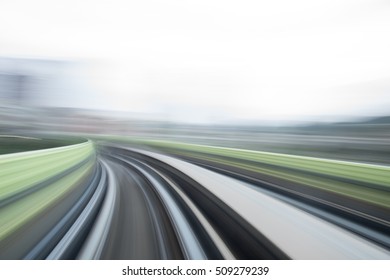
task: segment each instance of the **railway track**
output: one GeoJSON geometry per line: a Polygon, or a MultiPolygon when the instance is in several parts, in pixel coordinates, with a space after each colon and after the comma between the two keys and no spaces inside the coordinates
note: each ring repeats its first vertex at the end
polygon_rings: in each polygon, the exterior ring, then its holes
{"type": "Polygon", "coordinates": [[[302,200],[298,201],[294,196],[259,187],[259,182],[252,178],[225,168],[187,158],[185,160],[153,152],[114,145],[104,144],[100,146],[95,167],[88,177],[84,178],[75,189],[60,201],[0,243],[0,258],[5,259],[214,259],[389,259],[390,255],[385,232],[375,232],[368,226],[364,228],[363,224],[351,223],[350,219],[317,207],[302,200]],[[29,239],[32,231],[38,237],[29,239]]]}

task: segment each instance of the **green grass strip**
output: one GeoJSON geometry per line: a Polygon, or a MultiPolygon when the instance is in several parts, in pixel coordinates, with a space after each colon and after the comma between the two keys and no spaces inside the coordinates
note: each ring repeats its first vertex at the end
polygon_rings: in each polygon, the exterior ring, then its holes
{"type": "Polygon", "coordinates": [[[156,140],[137,138],[117,138],[114,139],[118,141],[136,144],[147,145],[159,149],[168,149],[174,153],[221,163],[228,165],[233,166],[293,182],[336,193],[381,206],[386,207],[390,207],[390,167],[388,166],[343,161],[275,153],[221,147],[192,144],[170,141],[156,140]],[[371,183],[383,187],[382,189],[370,188],[371,183]],[[255,164],[269,164],[269,166],[260,166],[255,164]],[[340,179],[352,180],[349,182],[344,182],[340,179]],[[249,162],[243,163],[238,160],[246,160],[249,162]],[[310,172],[303,174],[295,171],[310,172]],[[221,156],[224,158],[216,158],[212,156],[221,156]],[[359,185],[351,183],[352,182],[359,182],[359,185]],[[329,175],[327,178],[320,175],[329,175]],[[280,167],[289,168],[281,170],[280,167]],[[367,183],[367,187],[363,186],[367,183]]]}
{"type": "Polygon", "coordinates": [[[246,170],[268,175],[274,177],[280,178],[288,181],[306,185],[312,187],[344,195],[368,202],[385,207],[389,207],[390,203],[390,197],[389,192],[381,190],[377,190],[342,182],[335,180],[322,178],[320,179],[314,175],[305,175],[303,176],[298,174],[293,171],[279,171],[275,169],[262,167],[262,168],[252,165],[221,159],[220,159],[188,153],[182,153],[178,152],[177,154],[187,155],[191,157],[210,161],[240,168],[246,170]]]}
{"type": "Polygon", "coordinates": [[[29,188],[45,180],[45,179],[60,173],[82,161],[89,157],[95,153],[93,142],[89,141],[84,143],[57,148],[3,155],[0,156],[0,200],[4,199],[29,188]]]}
{"type": "Polygon", "coordinates": [[[46,210],[49,207],[61,200],[64,196],[77,186],[77,183],[94,167],[94,161],[91,161],[82,167],[62,178],[56,182],[15,202],[0,209],[0,240],[2,240],[14,232],[30,220],[46,210]]]}
{"type": "Polygon", "coordinates": [[[199,145],[164,141],[147,140],[143,143],[159,147],[162,147],[185,150],[187,151],[207,153],[213,155],[227,156],[232,158],[249,160],[255,162],[270,164],[278,166],[291,168],[299,170],[313,172],[358,181],[377,184],[386,187],[390,189],[390,166],[377,165],[351,162],[309,157],[282,154],[248,150],[220,147],[199,145]]]}

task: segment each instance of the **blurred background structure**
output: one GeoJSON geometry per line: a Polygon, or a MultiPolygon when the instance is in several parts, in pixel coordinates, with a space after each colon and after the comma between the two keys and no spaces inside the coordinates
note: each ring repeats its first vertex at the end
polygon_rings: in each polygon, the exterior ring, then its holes
{"type": "Polygon", "coordinates": [[[205,144],[303,155],[345,159],[354,161],[390,163],[390,116],[350,118],[346,121],[316,121],[284,122],[280,124],[258,120],[244,121],[198,123],[160,118],[146,114],[86,108],[76,108],[82,103],[77,103],[77,99],[82,99],[84,94],[88,97],[94,89],[81,81],[79,76],[75,75],[79,71],[80,63],[71,61],[43,59],[11,58],[2,57],[0,61],[0,134],[17,134],[24,135],[40,133],[55,133],[94,134],[131,136],[180,141],[198,144],[205,144]]]}

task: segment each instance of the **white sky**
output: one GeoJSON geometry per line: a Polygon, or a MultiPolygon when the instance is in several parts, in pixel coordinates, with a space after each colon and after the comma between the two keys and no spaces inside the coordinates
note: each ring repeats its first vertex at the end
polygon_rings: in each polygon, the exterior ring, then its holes
{"type": "MultiPolygon", "coordinates": [[[[306,0],[238,1],[220,0],[173,1],[143,0],[138,1],[120,0],[0,0],[0,56],[18,56],[81,59],[91,62],[88,73],[83,75],[105,94],[94,96],[85,93],[85,103],[80,106],[159,114],[170,119],[205,122],[215,120],[243,120],[247,119],[276,120],[390,114],[390,1],[330,0],[320,1],[306,0]]],[[[81,98],[75,98],[79,105],[81,98]]]]}

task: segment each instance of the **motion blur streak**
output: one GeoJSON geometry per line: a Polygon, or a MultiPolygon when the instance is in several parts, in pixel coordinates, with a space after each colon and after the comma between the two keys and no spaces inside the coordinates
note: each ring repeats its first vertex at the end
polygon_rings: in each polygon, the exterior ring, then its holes
{"type": "Polygon", "coordinates": [[[69,228],[83,208],[83,202],[69,217],[67,212],[84,193],[89,190],[96,170],[95,165],[95,152],[90,141],[85,143],[73,145],[66,147],[0,156],[2,174],[6,179],[0,187],[0,191],[3,195],[0,201],[0,258],[22,258],[29,255],[30,250],[45,239],[45,246],[40,245],[34,249],[34,257],[39,258],[44,258],[50,248],[54,247],[63,232],[69,228]],[[61,219],[66,215],[67,221],[61,219]],[[53,162],[53,156],[58,158],[53,162]],[[47,170],[43,174],[41,170],[47,170]]]}
{"type": "Polygon", "coordinates": [[[104,202],[102,206],[98,217],[94,224],[92,229],[92,233],[86,241],[85,245],[80,254],[80,258],[93,259],[99,259],[102,253],[103,247],[107,239],[108,234],[111,223],[113,218],[114,212],[114,207],[117,201],[116,200],[117,195],[116,194],[117,188],[114,174],[111,168],[103,161],[102,163],[108,174],[108,188],[104,202]]]}
{"type": "MultiPolygon", "coordinates": [[[[263,170],[265,177],[256,169],[248,169],[249,163],[242,159],[229,157],[230,149],[224,150],[224,157],[215,157],[215,149],[209,146],[169,144],[171,142],[149,142],[145,140],[137,140],[128,145],[98,140],[95,144],[97,157],[90,157],[94,150],[84,154],[73,163],[76,169],[66,175],[73,180],[53,181],[60,188],[73,190],[57,198],[57,204],[45,207],[33,216],[19,212],[20,225],[17,230],[12,230],[1,242],[1,258],[10,259],[208,259],[390,259],[387,209],[373,201],[357,200],[344,185],[351,171],[342,173],[343,179],[339,192],[328,191],[320,188],[288,183],[288,180],[275,177],[283,168],[275,164],[263,170]],[[85,157],[90,171],[81,176],[74,173],[85,168],[77,163],[85,157]],[[359,206],[369,204],[368,210],[359,206]],[[279,172],[270,173],[271,167],[279,172]],[[35,238],[28,238],[33,231],[35,238]]],[[[13,213],[23,205],[30,205],[36,195],[51,188],[30,186],[34,191],[0,208],[1,219],[13,218],[13,213]],[[7,210],[11,206],[17,208],[7,210]]],[[[40,180],[44,182],[59,176],[55,171],[40,180]]],[[[378,184],[372,191],[384,191],[378,184]]],[[[275,159],[282,159],[286,156],[274,154],[275,159]]],[[[373,165],[367,172],[378,172],[373,165]]],[[[320,180],[327,177],[317,172],[320,180]]],[[[240,157],[243,152],[231,151],[240,157]]],[[[378,182],[387,180],[387,178],[377,178],[378,182]]],[[[47,164],[41,160],[37,166],[47,164]]],[[[263,160],[257,156],[251,160],[263,160]]],[[[308,174],[302,171],[302,178],[308,174]]],[[[41,152],[50,154],[48,149],[41,152]]],[[[281,161],[281,165],[288,163],[281,161]]]]}
{"type": "MultiPolygon", "coordinates": [[[[106,173],[105,168],[103,168],[99,165],[101,172],[101,176],[95,176],[100,180],[96,189],[93,195],[88,204],[69,230],[53,250],[47,258],[48,259],[65,259],[74,258],[76,253],[78,253],[79,249],[78,247],[81,246],[83,239],[87,233],[97,214],[100,209],[101,202],[103,201],[104,195],[106,191],[106,173]]],[[[94,182],[90,185],[93,186],[94,182]]]]}
{"type": "MultiPolygon", "coordinates": [[[[156,176],[152,169],[146,170],[147,166],[142,167],[139,165],[129,163],[132,165],[138,170],[155,186],[157,191],[162,199],[166,203],[166,207],[170,215],[173,222],[182,247],[185,253],[185,257],[191,259],[205,259],[204,253],[200,246],[195,234],[191,229],[183,213],[181,213],[180,209],[173,198],[160,182],[153,176],[156,176]]],[[[141,165],[143,163],[137,162],[141,165]]]]}
{"type": "Polygon", "coordinates": [[[359,258],[389,258],[389,253],[379,247],[371,245],[363,239],[357,238],[345,231],[319,220],[278,201],[266,196],[231,179],[181,161],[168,157],[148,152],[143,152],[150,156],[174,167],[193,178],[205,187],[223,200],[242,216],[249,220],[258,230],[262,232],[292,258],[303,259],[317,259],[324,258],[328,259],[359,258]],[[286,239],[285,232],[289,232],[289,239],[286,239]],[[295,239],[298,242],[290,242],[295,239]],[[346,245],[345,249],[342,248],[346,245]]]}
{"type": "Polygon", "coordinates": [[[186,1],[66,0],[1,0],[0,5],[0,259],[390,259],[390,4],[382,0],[313,0],[243,1],[209,0],[186,1]]]}

